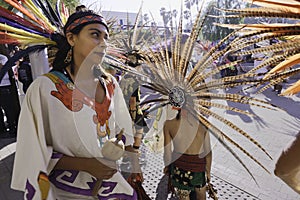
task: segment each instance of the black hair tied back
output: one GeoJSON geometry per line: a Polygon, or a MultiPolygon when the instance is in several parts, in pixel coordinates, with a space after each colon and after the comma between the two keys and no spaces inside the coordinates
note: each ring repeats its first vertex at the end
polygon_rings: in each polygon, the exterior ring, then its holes
{"type": "Polygon", "coordinates": [[[51,39],[55,41],[57,44],[58,51],[57,52],[55,56],[55,58],[53,62],[53,70],[61,71],[69,65],[69,63],[65,63],[64,61],[67,55],[67,54],[71,47],[66,38],[66,37],[63,36],[59,34],[55,33],[53,35],[52,33],[51,39]]]}

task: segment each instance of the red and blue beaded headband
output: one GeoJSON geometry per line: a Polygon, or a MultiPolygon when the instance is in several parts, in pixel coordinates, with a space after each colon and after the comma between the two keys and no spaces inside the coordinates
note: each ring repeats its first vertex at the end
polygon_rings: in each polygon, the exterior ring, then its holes
{"type": "Polygon", "coordinates": [[[87,15],[82,17],[81,17],[75,20],[67,27],[66,32],[66,33],[69,32],[80,25],[85,24],[99,23],[105,26],[107,30],[108,31],[109,31],[108,28],[107,24],[103,17],[102,17],[98,15],[87,15]]]}

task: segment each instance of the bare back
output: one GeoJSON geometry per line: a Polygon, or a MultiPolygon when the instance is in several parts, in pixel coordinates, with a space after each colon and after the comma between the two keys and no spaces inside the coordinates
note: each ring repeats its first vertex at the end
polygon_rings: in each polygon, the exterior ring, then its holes
{"type": "Polygon", "coordinates": [[[207,144],[203,145],[204,143],[207,129],[196,120],[192,115],[188,114],[187,116],[183,116],[178,120],[175,118],[171,120],[167,120],[165,123],[165,134],[169,134],[170,138],[172,141],[174,149],[175,152],[188,154],[193,155],[205,153],[204,150],[204,146],[205,146],[209,145],[209,149],[211,144],[207,144]]]}

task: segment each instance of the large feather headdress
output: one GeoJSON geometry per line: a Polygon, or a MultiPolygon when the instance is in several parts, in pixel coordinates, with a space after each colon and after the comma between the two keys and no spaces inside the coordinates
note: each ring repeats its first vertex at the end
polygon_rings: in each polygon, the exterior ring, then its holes
{"type": "Polygon", "coordinates": [[[22,50],[16,53],[0,71],[0,80],[6,72],[16,61],[32,52],[42,50],[47,47],[54,47],[57,45],[56,41],[60,35],[63,35],[63,27],[68,15],[67,10],[62,2],[58,1],[57,0],[56,9],[53,9],[50,3],[46,0],[45,1],[39,0],[24,0],[20,1],[8,0],[3,0],[8,4],[22,14],[18,15],[11,11],[0,6],[0,44],[9,44],[21,46],[22,50]]]}
{"type": "Polygon", "coordinates": [[[243,136],[255,145],[270,158],[271,157],[264,148],[247,133],[239,127],[210,108],[218,108],[235,112],[250,116],[253,116],[249,112],[239,109],[233,106],[225,105],[214,100],[222,100],[259,107],[263,109],[276,109],[274,106],[267,102],[251,97],[240,94],[234,94],[226,93],[225,90],[232,87],[241,86],[249,86],[261,83],[262,79],[257,79],[257,74],[252,73],[220,78],[214,78],[220,71],[238,63],[239,61],[212,67],[213,62],[227,54],[230,45],[221,50],[220,46],[222,46],[234,33],[221,40],[220,43],[208,50],[203,56],[196,59],[196,64],[191,62],[195,49],[199,47],[197,40],[206,17],[200,10],[194,24],[191,33],[188,35],[184,34],[183,27],[183,18],[181,14],[177,31],[171,28],[171,37],[164,36],[164,39],[158,41],[155,49],[151,47],[139,49],[139,53],[143,56],[143,65],[146,70],[139,72],[133,68],[127,67],[127,71],[130,71],[140,77],[142,86],[151,90],[156,93],[160,94],[159,98],[151,99],[141,104],[156,103],[155,109],[169,105],[177,109],[183,108],[187,110],[217,138],[247,170],[253,177],[250,171],[232,147],[226,142],[228,142],[245,154],[264,169],[268,171],[263,165],[236,141],[208,119],[209,117],[213,118],[227,126],[234,132],[243,136]]]}
{"type": "Polygon", "coordinates": [[[128,25],[131,23],[127,15],[127,24],[128,24],[125,28],[120,25],[117,30],[113,32],[110,37],[110,44],[108,48],[109,56],[104,57],[104,61],[112,65],[113,65],[114,61],[113,57],[116,58],[123,63],[118,63],[124,66],[123,64],[133,67],[135,67],[142,64],[142,58],[144,57],[141,52],[143,49],[150,48],[150,46],[155,44],[157,37],[157,35],[152,34],[148,31],[144,31],[145,25],[142,21],[142,8],[143,4],[142,3],[136,16],[135,20],[132,26],[128,25]]]}

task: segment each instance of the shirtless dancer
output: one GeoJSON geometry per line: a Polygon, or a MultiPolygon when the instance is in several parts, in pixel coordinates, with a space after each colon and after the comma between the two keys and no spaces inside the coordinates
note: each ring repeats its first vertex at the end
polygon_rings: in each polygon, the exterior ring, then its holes
{"type": "Polygon", "coordinates": [[[171,180],[171,186],[174,187],[176,193],[180,200],[188,200],[191,191],[196,191],[197,200],[202,200],[206,199],[206,180],[210,180],[210,175],[212,159],[212,155],[209,135],[206,128],[202,125],[189,113],[186,110],[182,109],[178,111],[176,118],[166,121],[164,127],[164,159],[165,167],[164,172],[170,176],[171,180]]]}

